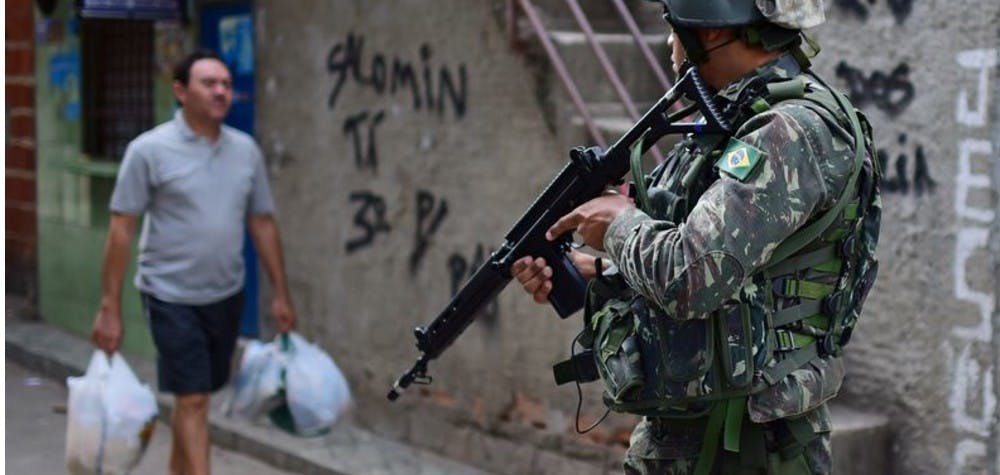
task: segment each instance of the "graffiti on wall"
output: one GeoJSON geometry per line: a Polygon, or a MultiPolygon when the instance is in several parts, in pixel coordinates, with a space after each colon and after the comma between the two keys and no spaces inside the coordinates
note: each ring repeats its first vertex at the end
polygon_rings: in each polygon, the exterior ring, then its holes
{"type": "Polygon", "coordinates": [[[447,201],[436,197],[432,192],[425,190],[418,190],[416,200],[417,223],[415,229],[414,247],[409,258],[409,270],[411,275],[415,275],[431,242],[431,238],[437,231],[448,212],[447,201]]]}
{"type": "MultiPolygon", "coordinates": [[[[370,57],[365,54],[365,36],[352,33],[347,34],[345,40],[332,46],[325,57],[325,66],[333,81],[327,100],[327,107],[331,110],[336,110],[340,97],[346,92],[372,91],[380,97],[408,96],[412,110],[432,113],[443,119],[448,113],[459,120],[465,117],[468,102],[467,87],[467,71],[464,62],[454,66],[445,63],[437,66],[431,45],[425,43],[420,45],[415,53],[419,60],[411,60],[376,50],[370,57]]],[[[384,107],[350,112],[343,120],[341,130],[351,143],[355,166],[360,170],[367,170],[376,175],[378,167],[378,128],[387,119],[384,107]]]]}
{"type": "MultiPolygon", "coordinates": [[[[859,108],[874,107],[884,112],[890,117],[895,117],[904,112],[912,103],[916,95],[916,88],[909,78],[910,68],[907,63],[900,63],[888,72],[876,70],[868,73],[843,61],[836,66],[835,73],[846,85],[852,103],[859,108]]],[[[909,137],[907,133],[900,133],[890,145],[878,148],[877,153],[883,174],[883,191],[887,193],[912,194],[918,196],[933,193],[938,183],[932,176],[924,146],[909,137]]]]}
{"type": "MultiPolygon", "coordinates": [[[[378,179],[380,163],[378,147],[380,132],[391,119],[384,106],[376,105],[360,110],[341,111],[344,96],[350,94],[373,93],[380,98],[400,101],[404,109],[444,119],[464,120],[468,109],[468,75],[465,63],[452,64],[439,60],[430,44],[422,42],[408,52],[390,53],[366,48],[367,36],[351,32],[328,50],[323,60],[332,81],[325,105],[341,119],[340,130],[348,146],[346,154],[353,157],[354,169],[371,179],[378,179]]],[[[389,202],[384,196],[369,190],[355,190],[348,195],[348,201],[353,210],[353,230],[345,244],[346,254],[354,254],[371,248],[395,230],[390,221],[389,207],[405,205],[389,202]]],[[[413,230],[402,229],[398,232],[413,232],[413,242],[407,261],[408,272],[415,276],[424,264],[426,256],[449,213],[447,198],[434,190],[419,189],[414,197],[413,230]]],[[[481,245],[470,261],[459,253],[452,254],[446,261],[442,272],[449,276],[453,293],[457,290],[458,284],[485,260],[481,245]]],[[[495,301],[490,303],[484,313],[491,316],[497,314],[495,301]]],[[[393,106],[393,118],[397,115],[393,106]]]]}
{"type": "Polygon", "coordinates": [[[369,111],[363,111],[349,116],[343,121],[342,130],[345,135],[351,138],[355,167],[359,170],[369,169],[372,174],[377,174],[378,162],[377,157],[376,130],[386,116],[384,110],[380,110],[371,115],[369,111]]]}
{"type": "Polygon", "coordinates": [[[891,72],[875,71],[867,74],[843,61],[836,66],[836,75],[846,82],[851,100],[859,108],[872,104],[892,116],[896,116],[910,105],[915,95],[915,88],[909,78],[910,69],[908,63],[900,63],[891,72]]]}
{"type": "Polygon", "coordinates": [[[937,183],[930,175],[927,159],[923,146],[918,144],[910,148],[908,144],[908,134],[902,133],[897,136],[896,144],[898,151],[893,154],[888,148],[878,148],[877,153],[879,162],[883,173],[882,188],[886,193],[914,193],[918,196],[935,191],[937,183]],[[912,162],[908,151],[912,150],[912,162]]]}
{"type": "Polygon", "coordinates": [[[960,475],[984,469],[990,426],[996,411],[998,395],[994,393],[993,370],[989,352],[993,343],[992,315],[994,310],[996,282],[989,284],[969,277],[976,274],[992,275],[989,259],[982,259],[983,252],[988,254],[989,228],[997,216],[992,206],[981,204],[972,197],[976,193],[989,193],[993,185],[988,170],[997,145],[988,140],[989,105],[994,105],[989,98],[991,78],[990,73],[1000,61],[997,49],[962,50],[956,57],[961,76],[967,83],[961,87],[957,98],[956,117],[963,138],[957,143],[958,161],[954,200],[958,229],[954,247],[953,289],[956,299],[973,305],[977,319],[974,324],[954,327],[944,345],[953,378],[950,385],[948,401],[952,426],[961,438],[954,448],[951,475],[960,475]]]}
{"type": "Polygon", "coordinates": [[[368,247],[372,244],[379,233],[388,233],[391,229],[386,217],[386,202],[383,197],[370,191],[363,190],[350,193],[349,201],[356,204],[353,222],[356,229],[360,230],[360,235],[349,239],[346,244],[346,252],[350,254],[360,249],[368,247]]]}
{"type": "Polygon", "coordinates": [[[905,22],[912,12],[913,6],[913,0],[887,0],[883,1],[877,0],[835,0],[834,4],[838,7],[852,14],[859,19],[863,21],[868,21],[870,14],[870,8],[878,4],[885,4],[889,9],[898,24],[905,22]]]}
{"type": "Polygon", "coordinates": [[[415,62],[394,56],[389,60],[387,54],[376,51],[366,63],[364,54],[365,36],[352,33],[347,34],[345,41],[336,44],[329,50],[326,60],[326,69],[335,80],[328,98],[328,107],[333,110],[344,87],[349,82],[358,88],[372,90],[380,96],[401,94],[410,96],[413,109],[432,111],[443,117],[449,108],[459,119],[465,116],[467,102],[467,73],[464,63],[455,68],[443,64],[435,72],[433,64],[433,51],[430,45],[424,42],[418,49],[419,60],[415,62]]]}

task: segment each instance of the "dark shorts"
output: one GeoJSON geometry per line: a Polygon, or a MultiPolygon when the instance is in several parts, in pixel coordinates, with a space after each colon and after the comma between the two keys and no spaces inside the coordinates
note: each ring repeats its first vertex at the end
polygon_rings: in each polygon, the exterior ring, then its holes
{"type": "Polygon", "coordinates": [[[223,387],[229,378],[232,357],[235,347],[243,304],[243,292],[218,302],[205,305],[187,305],[164,302],[148,294],[142,295],[144,309],[157,350],[158,381],[160,391],[181,394],[213,392],[223,387]]]}

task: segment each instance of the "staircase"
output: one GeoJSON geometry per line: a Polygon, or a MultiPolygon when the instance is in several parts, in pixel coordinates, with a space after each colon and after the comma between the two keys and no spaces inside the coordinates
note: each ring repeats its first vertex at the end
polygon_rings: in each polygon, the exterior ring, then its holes
{"type": "Polygon", "coordinates": [[[672,84],[673,74],[665,65],[669,56],[667,41],[668,34],[658,6],[644,0],[507,0],[508,36],[513,47],[525,50],[541,58],[543,84],[538,89],[550,92],[547,105],[550,109],[550,118],[562,144],[568,147],[579,145],[608,145],[625,132],[672,84]]]}
{"type": "MultiPolygon", "coordinates": [[[[659,5],[645,0],[507,0],[507,20],[508,34],[512,47],[543,57],[540,90],[549,92],[542,100],[551,110],[553,127],[561,144],[567,148],[579,145],[607,145],[627,131],[641,114],[669,89],[674,77],[669,65],[668,31],[659,5]]],[[[887,417],[833,404],[833,428],[834,473],[848,475],[878,475],[890,473],[891,428],[887,417]]],[[[659,150],[666,151],[678,137],[667,137],[660,141],[659,150]]]]}

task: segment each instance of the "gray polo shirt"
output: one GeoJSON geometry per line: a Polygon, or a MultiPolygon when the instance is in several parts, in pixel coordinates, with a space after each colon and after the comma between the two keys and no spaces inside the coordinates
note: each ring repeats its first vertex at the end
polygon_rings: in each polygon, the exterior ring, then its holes
{"type": "Polygon", "coordinates": [[[140,135],[127,146],[109,208],[114,212],[138,216],[145,213],[139,243],[138,268],[134,283],[139,290],[167,302],[195,305],[213,303],[235,294],[242,288],[244,277],[242,251],[246,218],[252,214],[272,214],[274,208],[261,153],[252,137],[225,125],[214,144],[190,130],[179,109],[172,120],[140,135]]]}

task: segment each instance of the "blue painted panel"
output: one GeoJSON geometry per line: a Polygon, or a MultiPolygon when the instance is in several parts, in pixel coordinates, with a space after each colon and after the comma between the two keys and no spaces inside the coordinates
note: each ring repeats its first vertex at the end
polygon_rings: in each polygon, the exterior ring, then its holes
{"type": "Polygon", "coordinates": [[[252,15],[249,3],[240,4],[208,5],[203,7],[201,14],[201,46],[216,51],[228,65],[233,76],[233,104],[226,123],[252,135],[254,134],[254,60],[252,15]]]}
{"type": "MultiPolygon", "coordinates": [[[[228,65],[233,77],[233,104],[225,123],[249,134],[254,135],[254,57],[252,11],[249,3],[243,3],[203,6],[200,17],[200,46],[216,51],[228,65]]],[[[258,260],[249,233],[245,233],[243,254],[246,268],[245,288],[245,306],[240,327],[241,336],[258,337],[260,332],[260,301],[258,260]]]]}

